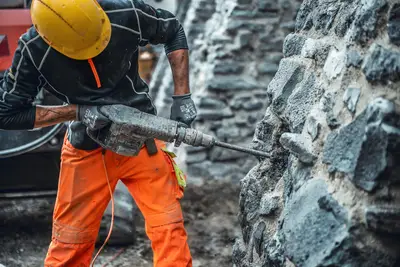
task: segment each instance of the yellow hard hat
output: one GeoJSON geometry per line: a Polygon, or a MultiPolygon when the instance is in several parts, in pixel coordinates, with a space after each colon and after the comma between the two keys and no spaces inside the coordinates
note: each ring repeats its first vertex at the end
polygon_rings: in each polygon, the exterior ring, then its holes
{"type": "Polygon", "coordinates": [[[33,0],[31,7],[31,15],[33,24],[40,36],[53,48],[59,52],[70,58],[78,60],[86,60],[94,57],[101,53],[109,43],[111,35],[111,25],[108,17],[96,0],[33,0]]]}

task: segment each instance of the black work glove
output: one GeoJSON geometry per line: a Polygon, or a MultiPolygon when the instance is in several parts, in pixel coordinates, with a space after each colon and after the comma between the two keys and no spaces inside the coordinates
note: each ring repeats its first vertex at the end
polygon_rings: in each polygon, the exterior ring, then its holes
{"type": "Polygon", "coordinates": [[[194,103],[192,99],[191,98],[191,94],[189,93],[190,94],[180,95],[174,95],[172,96],[173,100],[173,103],[171,107],[171,112],[170,119],[173,120],[180,122],[188,126],[189,127],[191,127],[191,124],[195,119],[197,115],[197,111],[194,103]]]}
{"type": "Polygon", "coordinates": [[[88,130],[95,131],[103,128],[112,122],[107,117],[102,114],[100,110],[100,106],[96,106],[78,105],[77,112],[77,120],[80,121],[87,126],[88,130]]]}

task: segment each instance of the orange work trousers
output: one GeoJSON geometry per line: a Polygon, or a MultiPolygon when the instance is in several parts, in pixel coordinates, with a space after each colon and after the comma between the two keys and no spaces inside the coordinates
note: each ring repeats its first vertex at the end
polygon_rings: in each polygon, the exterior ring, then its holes
{"type": "Polygon", "coordinates": [[[57,196],[53,216],[53,224],[52,239],[46,256],[44,265],[48,267],[85,267],[90,265],[93,254],[102,216],[111,198],[107,181],[106,171],[113,192],[119,179],[127,186],[144,217],[146,233],[151,242],[154,266],[159,267],[192,267],[192,260],[187,241],[187,235],[184,228],[182,211],[179,200],[183,195],[183,191],[177,181],[171,160],[161,148],[166,146],[162,141],[156,141],[159,152],[153,156],[148,155],[146,148],[141,149],[138,156],[132,157],[122,156],[101,148],[89,151],[75,149],[65,137],[61,155],[61,166],[57,196]]]}

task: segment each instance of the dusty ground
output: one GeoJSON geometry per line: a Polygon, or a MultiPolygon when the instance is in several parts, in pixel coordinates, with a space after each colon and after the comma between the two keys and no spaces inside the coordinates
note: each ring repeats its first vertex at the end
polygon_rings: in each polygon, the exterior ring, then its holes
{"type": "MultiPolygon", "coordinates": [[[[238,207],[239,188],[230,184],[211,183],[200,187],[189,186],[182,202],[184,211],[186,228],[189,236],[189,243],[193,257],[193,266],[221,267],[232,266],[231,257],[232,246],[235,238],[239,234],[239,229],[236,216],[238,207]]],[[[49,198],[48,199],[22,200],[0,200],[0,263],[7,267],[43,266],[43,261],[51,235],[51,214],[55,199],[49,198]]],[[[143,219],[139,215],[137,226],[137,241],[135,245],[123,247],[106,247],[98,259],[96,266],[121,266],[152,267],[152,253],[149,242],[144,234],[143,219]]]]}

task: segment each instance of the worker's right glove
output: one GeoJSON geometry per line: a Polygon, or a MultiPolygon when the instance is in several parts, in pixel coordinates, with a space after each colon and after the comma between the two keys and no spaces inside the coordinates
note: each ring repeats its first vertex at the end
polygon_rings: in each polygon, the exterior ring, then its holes
{"type": "Polygon", "coordinates": [[[191,94],[189,93],[190,94],[178,95],[174,95],[172,96],[173,100],[173,103],[171,107],[171,112],[170,119],[173,120],[180,122],[184,124],[189,127],[191,127],[192,122],[194,121],[197,115],[197,111],[194,103],[192,99],[191,98],[191,94]]]}
{"type": "Polygon", "coordinates": [[[111,120],[101,113],[100,108],[100,106],[96,106],[78,105],[77,112],[77,120],[80,121],[87,126],[89,130],[94,131],[104,128],[106,126],[111,123],[111,120]]]}

